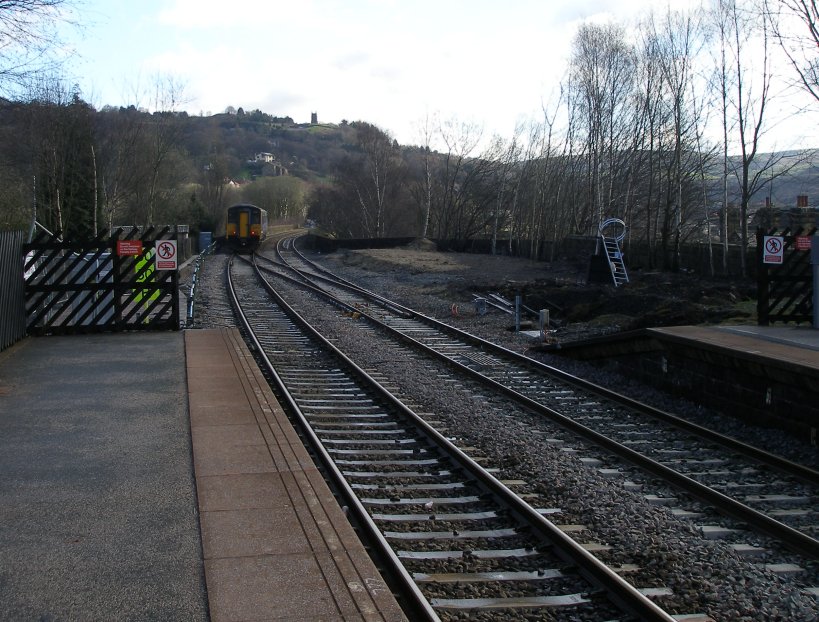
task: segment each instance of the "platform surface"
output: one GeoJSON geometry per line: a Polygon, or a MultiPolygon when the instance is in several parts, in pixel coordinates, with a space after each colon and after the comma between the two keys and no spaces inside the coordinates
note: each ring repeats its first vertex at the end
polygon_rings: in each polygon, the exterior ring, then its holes
{"type": "Polygon", "coordinates": [[[236,329],[193,330],[185,332],[193,452],[202,528],[206,578],[212,619],[217,621],[242,620],[318,621],[323,620],[403,620],[404,616],[282,410],[236,329]]]}
{"type": "Polygon", "coordinates": [[[646,330],[650,333],[676,338],[692,340],[705,345],[727,349],[746,355],[782,364],[797,366],[819,371],[819,330],[804,326],[759,326],[750,325],[746,326],[685,326],[654,328],[646,330]]]}
{"type": "Polygon", "coordinates": [[[406,620],[404,616],[287,419],[235,329],[151,333],[125,333],[24,339],[0,354],[0,620],[133,620],[190,621],[265,620],[286,622],[406,620]]]}
{"type": "Polygon", "coordinates": [[[29,338],[0,353],[0,604],[0,620],[208,620],[208,611],[191,464],[183,334],[165,332],[29,338]]]}

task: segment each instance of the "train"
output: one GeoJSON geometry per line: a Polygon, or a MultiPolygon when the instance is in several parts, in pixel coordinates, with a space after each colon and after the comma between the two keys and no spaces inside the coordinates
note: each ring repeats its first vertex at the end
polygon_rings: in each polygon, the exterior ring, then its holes
{"type": "Polygon", "coordinates": [[[250,252],[256,249],[267,237],[268,219],[267,211],[252,204],[237,204],[227,208],[225,241],[228,247],[239,252],[250,252]]]}

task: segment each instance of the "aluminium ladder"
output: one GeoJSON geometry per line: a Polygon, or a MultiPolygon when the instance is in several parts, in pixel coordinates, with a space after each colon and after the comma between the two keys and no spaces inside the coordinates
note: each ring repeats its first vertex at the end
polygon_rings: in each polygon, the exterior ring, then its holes
{"type": "Polygon", "coordinates": [[[599,233],[613,279],[614,286],[616,287],[629,282],[627,271],[623,260],[623,256],[620,246],[620,242],[624,239],[626,232],[626,226],[623,220],[613,218],[609,218],[601,223],[599,227],[599,233]],[[609,228],[614,234],[609,236],[604,231],[609,228]],[[622,227],[622,231],[616,232],[618,227],[622,227]]]}

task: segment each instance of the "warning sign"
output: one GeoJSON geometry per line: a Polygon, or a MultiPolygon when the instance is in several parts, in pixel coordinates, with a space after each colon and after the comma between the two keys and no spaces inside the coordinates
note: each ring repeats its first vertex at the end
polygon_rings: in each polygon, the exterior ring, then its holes
{"type": "Polygon", "coordinates": [[[813,236],[797,236],[795,239],[795,246],[796,250],[802,250],[807,251],[811,250],[811,240],[813,236]]]}
{"type": "Polygon", "coordinates": [[[765,236],[763,243],[763,263],[768,264],[783,264],[784,248],[784,240],[782,236],[765,236]]]}
{"type": "Polygon", "coordinates": [[[174,240],[162,240],[156,242],[155,251],[156,249],[155,260],[155,264],[156,270],[177,270],[177,242],[174,240]]]}
{"type": "Polygon", "coordinates": [[[124,256],[134,256],[142,254],[143,246],[141,240],[117,240],[117,255],[121,257],[124,256]]]}

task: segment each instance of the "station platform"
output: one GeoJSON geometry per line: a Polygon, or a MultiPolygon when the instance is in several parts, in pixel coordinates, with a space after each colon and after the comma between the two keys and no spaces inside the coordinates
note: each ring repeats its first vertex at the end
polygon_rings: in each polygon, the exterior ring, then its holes
{"type": "Polygon", "coordinates": [[[793,373],[798,373],[799,368],[819,371],[819,330],[806,326],[786,325],[782,326],[730,325],[718,326],[683,326],[648,329],[649,332],[672,338],[695,340],[713,348],[732,350],[750,357],[757,357],[766,361],[774,361],[783,366],[793,369],[793,373]]]}
{"type": "Polygon", "coordinates": [[[187,370],[194,465],[198,492],[205,572],[212,620],[402,620],[406,619],[272,393],[237,329],[186,331],[187,370]]]}
{"type": "Polygon", "coordinates": [[[819,445],[819,330],[806,326],[715,325],[662,327],[631,331],[580,341],[544,346],[542,350],[591,363],[612,366],[625,375],[755,424],[783,429],[807,444],[819,445]]]}
{"type": "Polygon", "coordinates": [[[154,333],[125,333],[24,339],[0,354],[0,499],[0,620],[282,620],[402,620],[406,619],[280,408],[236,329],[154,333]]]}

